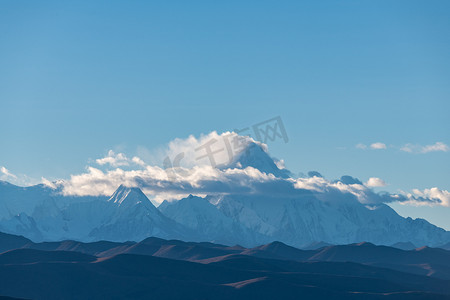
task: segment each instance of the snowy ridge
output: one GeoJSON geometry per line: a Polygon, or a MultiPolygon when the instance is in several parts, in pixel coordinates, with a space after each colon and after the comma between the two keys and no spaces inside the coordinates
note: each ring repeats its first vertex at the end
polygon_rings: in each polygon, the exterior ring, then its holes
{"type": "Polygon", "coordinates": [[[149,200],[142,191],[141,189],[133,187],[127,187],[123,185],[120,185],[119,187],[113,194],[108,201],[116,204],[120,206],[121,205],[133,205],[148,201],[150,201],[149,200]]]}
{"type": "Polygon", "coordinates": [[[164,202],[159,209],[154,206],[139,188],[129,188],[121,185],[110,198],[76,198],[66,199],[43,186],[36,186],[29,188],[21,188],[11,185],[1,185],[0,192],[1,205],[11,211],[15,210],[18,214],[8,214],[3,210],[0,222],[0,231],[23,235],[35,241],[73,239],[84,241],[107,240],[116,241],[141,240],[149,236],[196,241],[211,241],[232,245],[252,246],[277,240],[298,247],[306,246],[319,241],[331,244],[346,244],[367,241],[377,244],[390,245],[397,243],[411,243],[418,246],[439,246],[450,242],[450,233],[421,219],[403,218],[388,206],[383,204],[369,208],[355,200],[351,201],[331,203],[318,200],[313,193],[308,193],[298,198],[288,197],[284,198],[268,196],[232,195],[211,196],[204,198],[192,196],[173,202],[164,202]],[[23,196],[24,191],[28,196],[26,205],[13,206],[16,202],[5,199],[21,199],[12,196],[16,193],[23,196]]]}
{"type": "MultiPolygon", "coordinates": [[[[308,186],[309,182],[289,178],[290,172],[278,166],[259,143],[249,143],[244,151],[240,152],[229,165],[219,168],[240,169],[251,167],[267,174],[272,174],[271,181],[259,183],[262,193],[245,193],[238,189],[234,192],[212,194],[203,198],[191,195],[173,202],[164,201],[157,209],[139,188],[120,185],[110,198],[88,196],[84,197],[64,196],[60,189],[53,189],[43,184],[29,187],[19,187],[0,180],[0,231],[21,235],[36,241],[51,241],[69,239],[84,241],[109,240],[114,241],[141,240],[151,236],[190,241],[209,241],[231,245],[239,244],[248,247],[278,241],[297,247],[305,247],[318,242],[325,244],[350,244],[364,241],[384,245],[401,245],[412,244],[416,246],[440,246],[450,243],[450,233],[421,219],[403,218],[387,205],[382,203],[365,203],[352,193],[324,185],[325,189],[292,188],[293,182],[308,186]]],[[[342,188],[363,187],[361,182],[349,176],[343,176],[340,181],[333,182],[342,188]]],[[[322,178],[314,177],[312,181],[321,182],[322,178]]],[[[370,196],[375,195],[371,190],[365,190],[370,196]]]]}
{"type": "Polygon", "coordinates": [[[244,150],[237,154],[233,159],[232,163],[226,166],[228,168],[241,168],[252,167],[264,173],[268,174],[272,174],[277,177],[284,178],[289,178],[290,172],[286,169],[280,169],[274,161],[266,151],[260,144],[254,142],[250,142],[244,150]]]}

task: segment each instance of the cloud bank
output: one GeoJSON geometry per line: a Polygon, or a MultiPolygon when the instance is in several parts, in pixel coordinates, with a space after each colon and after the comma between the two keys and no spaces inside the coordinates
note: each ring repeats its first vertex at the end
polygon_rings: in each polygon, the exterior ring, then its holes
{"type": "Polygon", "coordinates": [[[145,165],[145,164],[140,158],[135,156],[131,159],[129,159],[126,155],[122,153],[118,153],[116,154],[113,150],[109,150],[107,156],[104,157],[99,159],[96,159],[96,163],[99,165],[109,165],[113,167],[126,166],[130,166],[130,164],[140,165],[141,166],[145,165]]]}
{"type": "Polygon", "coordinates": [[[445,190],[441,190],[434,186],[433,188],[421,190],[417,189],[414,189],[413,192],[407,195],[408,199],[409,200],[404,203],[418,206],[425,205],[430,203],[434,205],[440,205],[450,207],[450,192],[445,190]]]}
{"type": "MultiPolygon", "coordinates": [[[[403,152],[418,154],[424,154],[434,152],[450,152],[450,146],[442,142],[438,142],[428,145],[423,145],[408,143],[402,146],[389,146],[389,148],[397,149],[403,152]]],[[[377,150],[383,150],[388,148],[388,147],[385,143],[378,142],[368,145],[361,143],[355,144],[355,148],[362,150],[368,150],[366,149],[377,150]]]]}
{"type": "MultiPolygon", "coordinates": [[[[410,193],[391,194],[374,192],[372,188],[387,186],[382,179],[373,176],[364,183],[350,176],[345,176],[333,181],[325,179],[319,172],[309,172],[308,176],[296,178],[281,178],[269,173],[265,173],[248,163],[248,156],[245,168],[240,164],[241,154],[251,143],[256,144],[264,150],[259,153],[267,157],[251,157],[256,161],[264,161],[268,156],[267,146],[257,142],[248,137],[241,137],[232,132],[222,133],[212,132],[199,138],[190,135],[187,139],[176,139],[167,145],[163,166],[148,165],[139,157],[128,158],[125,154],[109,151],[107,156],[95,160],[97,166],[88,166],[85,173],[70,176],[69,180],[61,181],[57,183],[65,195],[111,195],[119,185],[123,184],[128,186],[139,187],[155,202],[180,199],[189,194],[200,195],[234,194],[271,195],[275,197],[298,197],[309,193],[324,201],[338,201],[338,199],[351,198],[368,205],[376,205],[381,203],[400,202],[416,205],[450,205],[448,191],[433,188],[421,191],[415,190],[410,193]]],[[[281,162],[274,161],[279,167],[283,167],[281,162]]]]}
{"type": "Polygon", "coordinates": [[[440,142],[437,142],[434,144],[422,146],[422,145],[407,144],[401,147],[400,150],[404,152],[424,154],[432,152],[446,152],[450,151],[450,147],[444,143],[440,142]]]}

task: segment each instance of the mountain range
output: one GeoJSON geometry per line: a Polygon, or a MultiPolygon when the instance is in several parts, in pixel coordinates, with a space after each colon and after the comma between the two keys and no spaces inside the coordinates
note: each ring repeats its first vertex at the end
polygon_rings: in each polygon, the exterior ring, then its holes
{"type": "MultiPolygon", "coordinates": [[[[111,196],[65,196],[62,186],[52,187],[43,184],[27,187],[20,187],[0,180],[0,231],[24,236],[34,241],[56,241],[69,239],[87,242],[106,240],[118,242],[139,241],[151,236],[169,239],[178,239],[186,241],[211,242],[233,245],[237,244],[247,247],[278,241],[297,247],[307,247],[314,244],[345,244],[368,242],[379,245],[396,245],[400,248],[428,246],[447,248],[450,241],[450,233],[422,219],[403,218],[385,203],[363,204],[351,193],[316,192],[309,189],[296,189],[294,195],[282,189],[289,178],[290,171],[279,168],[275,162],[261,146],[254,143],[233,160],[229,168],[252,168],[269,175],[275,181],[282,178],[278,187],[262,182],[259,187],[264,193],[244,193],[239,191],[213,194],[202,197],[191,195],[177,201],[165,201],[157,208],[138,187],[119,186],[111,196]]],[[[344,184],[361,184],[358,180],[345,175],[340,181],[344,184]]]]}

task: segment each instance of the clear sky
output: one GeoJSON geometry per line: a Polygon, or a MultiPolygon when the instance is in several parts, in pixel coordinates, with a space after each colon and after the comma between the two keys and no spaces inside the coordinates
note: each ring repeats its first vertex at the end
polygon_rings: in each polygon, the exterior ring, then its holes
{"type": "MultiPolygon", "coordinates": [[[[365,180],[377,176],[389,184],[382,189],[393,192],[435,187],[450,190],[450,66],[450,1],[402,1],[277,1],[108,1],[40,2],[2,1],[0,7],[0,164],[15,174],[26,174],[30,180],[67,178],[72,174],[83,172],[88,161],[104,156],[110,148],[133,155],[157,148],[178,137],[243,128],[280,115],[289,137],[289,143],[279,141],[269,144],[271,154],[285,160],[287,167],[297,174],[315,170],[331,179],[346,174],[365,180]]],[[[409,207],[393,205],[402,215],[421,216],[450,230],[450,208],[409,207]]]]}

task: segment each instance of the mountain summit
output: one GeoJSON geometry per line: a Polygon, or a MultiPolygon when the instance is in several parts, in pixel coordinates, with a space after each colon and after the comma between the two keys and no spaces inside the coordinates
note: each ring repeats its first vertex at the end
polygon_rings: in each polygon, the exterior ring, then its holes
{"type": "Polygon", "coordinates": [[[155,236],[169,238],[175,238],[190,237],[186,230],[179,224],[162,214],[151,202],[139,188],[132,187],[128,187],[121,185],[113,194],[107,202],[109,204],[101,214],[103,220],[101,225],[91,231],[90,237],[96,240],[124,241],[131,240],[137,241],[142,240],[150,236],[155,236]]]}
{"type": "Polygon", "coordinates": [[[150,201],[145,195],[140,188],[132,187],[127,187],[124,185],[120,185],[118,189],[116,190],[108,201],[116,204],[120,206],[125,205],[137,205],[135,204],[150,202],[150,201]]]}
{"type": "Polygon", "coordinates": [[[290,172],[286,169],[278,167],[275,160],[267,153],[263,146],[258,143],[251,142],[246,145],[245,149],[240,152],[236,155],[234,157],[231,164],[227,165],[227,168],[241,168],[252,167],[264,173],[271,174],[277,177],[284,178],[289,178],[290,172]]]}

